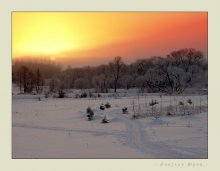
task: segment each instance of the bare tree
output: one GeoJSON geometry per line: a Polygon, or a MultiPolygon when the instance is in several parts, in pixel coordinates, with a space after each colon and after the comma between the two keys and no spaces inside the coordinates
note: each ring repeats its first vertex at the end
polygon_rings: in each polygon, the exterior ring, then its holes
{"type": "Polygon", "coordinates": [[[49,83],[49,92],[54,93],[56,91],[56,87],[58,83],[56,79],[55,78],[51,78],[50,82],[49,83]]]}
{"type": "Polygon", "coordinates": [[[101,65],[100,68],[102,75],[102,82],[103,92],[107,93],[108,92],[109,84],[109,78],[108,80],[109,73],[109,68],[105,65],[101,65]]]}
{"type": "Polygon", "coordinates": [[[122,66],[124,65],[122,61],[122,58],[119,56],[118,56],[114,58],[114,61],[109,64],[111,71],[113,75],[114,81],[113,79],[114,85],[114,92],[117,92],[118,84],[119,78],[120,80],[120,75],[122,70],[122,66]]]}
{"type": "Polygon", "coordinates": [[[37,70],[35,84],[35,88],[37,93],[41,93],[43,89],[43,80],[42,76],[40,72],[40,71],[39,67],[37,70]]]}
{"type": "Polygon", "coordinates": [[[19,80],[20,92],[22,89],[23,86],[23,91],[24,93],[28,93],[32,92],[34,85],[34,76],[32,72],[25,66],[21,66],[18,71],[19,72],[18,76],[19,74],[19,80]]]}

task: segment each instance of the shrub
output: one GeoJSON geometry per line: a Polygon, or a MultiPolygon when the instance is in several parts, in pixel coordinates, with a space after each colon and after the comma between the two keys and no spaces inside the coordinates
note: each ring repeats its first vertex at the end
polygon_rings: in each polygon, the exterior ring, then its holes
{"type": "Polygon", "coordinates": [[[111,106],[108,101],[105,105],[106,108],[110,108],[111,106]]]}
{"type": "Polygon", "coordinates": [[[60,98],[64,98],[65,97],[65,93],[61,88],[58,93],[58,97],[60,98]]]}
{"type": "Polygon", "coordinates": [[[101,103],[100,108],[101,110],[105,110],[105,106],[102,104],[101,103]]]}
{"type": "Polygon", "coordinates": [[[122,108],[122,112],[123,114],[127,114],[128,112],[127,107],[123,107],[125,108],[122,108]]]}
{"type": "Polygon", "coordinates": [[[167,116],[172,116],[174,115],[170,112],[167,112],[167,116]]]}
{"type": "Polygon", "coordinates": [[[191,105],[192,104],[192,100],[190,98],[189,100],[188,98],[187,103],[191,105]]]}
{"type": "Polygon", "coordinates": [[[92,109],[89,107],[87,109],[87,116],[89,121],[93,120],[94,113],[92,109]]]}
{"type": "Polygon", "coordinates": [[[91,108],[89,106],[87,109],[87,113],[90,114],[94,114],[91,108]]]}
{"type": "Polygon", "coordinates": [[[106,116],[106,114],[102,120],[102,123],[106,124],[104,123],[109,123],[109,120],[107,120],[106,116]]]}
{"type": "Polygon", "coordinates": [[[80,97],[82,98],[86,98],[87,97],[87,93],[85,92],[81,94],[80,97]]]}
{"type": "Polygon", "coordinates": [[[154,106],[155,105],[159,103],[155,100],[152,100],[149,104],[150,106],[154,106]]]}
{"type": "Polygon", "coordinates": [[[185,105],[184,104],[184,102],[180,101],[179,104],[181,106],[185,105]]]}

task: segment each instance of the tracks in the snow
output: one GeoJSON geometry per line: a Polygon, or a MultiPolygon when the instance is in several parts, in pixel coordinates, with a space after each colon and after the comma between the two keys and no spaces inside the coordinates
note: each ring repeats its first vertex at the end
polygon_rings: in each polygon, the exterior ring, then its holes
{"type": "MultiPolygon", "coordinates": [[[[168,145],[163,142],[155,142],[151,141],[151,137],[150,137],[148,132],[146,129],[146,126],[143,125],[144,123],[137,119],[138,120],[132,120],[131,117],[126,117],[121,114],[117,111],[115,111],[115,115],[116,117],[116,113],[118,118],[123,121],[123,122],[126,126],[125,134],[126,140],[126,144],[131,147],[137,149],[143,153],[145,153],[148,159],[150,155],[150,158],[197,158],[201,158],[206,155],[204,155],[200,153],[195,153],[195,150],[188,148],[171,145],[168,145]]],[[[152,126],[148,126],[147,128],[152,129],[153,129],[152,126]]]]}
{"type": "Polygon", "coordinates": [[[81,130],[62,127],[45,126],[17,123],[13,123],[13,127],[27,128],[31,129],[46,130],[52,131],[69,132],[88,133],[95,136],[111,135],[112,136],[121,137],[126,140],[124,144],[141,152],[145,154],[146,158],[163,158],[161,159],[168,158],[201,158],[206,157],[203,151],[198,149],[198,150],[193,149],[189,148],[172,145],[169,145],[164,142],[155,141],[151,141],[153,136],[149,132],[153,130],[153,125],[145,126],[143,120],[132,120],[131,117],[132,116],[122,115],[119,107],[116,109],[109,109],[103,112],[96,111],[97,115],[102,116],[106,114],[111,118],[115,118],[123,124],[125,124],[125,130],[117,130],[119,131],[111,130],[81,130]]]}

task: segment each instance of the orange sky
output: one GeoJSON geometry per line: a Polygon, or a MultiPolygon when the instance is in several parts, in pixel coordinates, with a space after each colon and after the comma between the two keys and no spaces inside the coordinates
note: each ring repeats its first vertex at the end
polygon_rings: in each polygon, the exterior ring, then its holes
{"type": "Polygon", "coordinates": [[[155,55],[165,55],[173,50],[177,50],[181,48],[194,48],[203,51],[206,55],[207,51],[207,28],[208,18],[207,13],[201,12],[196,12],[192,13],[186,12],[12,12],[12,55],[13,59],[21,57],[44,57],[48,59],[52,59],[58,61],[67,61],[74,66],[91,65],[106,63],[111,60],[115,56],[122,56],[124,60],[128,62],[133,61],[139,58],[146,58],[155,55]]]}

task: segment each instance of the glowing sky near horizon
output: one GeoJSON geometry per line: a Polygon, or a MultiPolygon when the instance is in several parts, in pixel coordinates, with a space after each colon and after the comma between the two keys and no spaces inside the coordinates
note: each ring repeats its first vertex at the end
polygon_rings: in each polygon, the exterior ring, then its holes
{"type": "Polygon", "coordinates": [[[208,37],[207,32],[208,17],[206,12],[12,12],[12,59],[24,57],[44,57],[50,59],[84,61],[91,61],[99,63],[100,59],[109,59],[115,56],[121,56],[128,60],[159,55],[165,55],[174,50],[185,48],[194,48],[207,54],[207,41],[208,37]]]}

